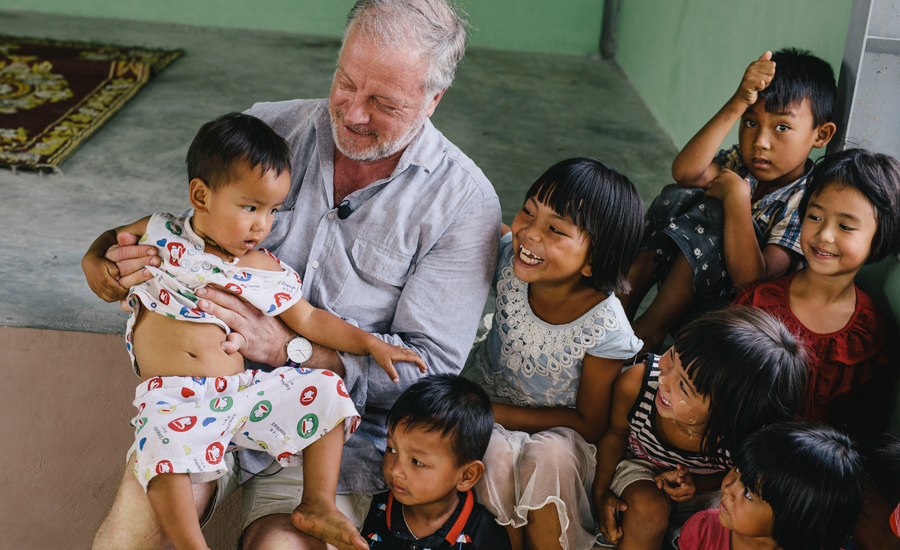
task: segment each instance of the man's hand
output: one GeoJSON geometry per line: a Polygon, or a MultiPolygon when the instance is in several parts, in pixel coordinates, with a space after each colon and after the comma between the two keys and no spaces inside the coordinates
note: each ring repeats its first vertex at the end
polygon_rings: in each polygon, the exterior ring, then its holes
{"type": "Polygon", "coordinates": [[[119,301],[125,298],[130,287],[153,277],[150,273],[142,268],[147,265],[160,266],[160,259],[154,246],[138,245],[139,236],[126,232],[114,233],[111,229],[95,241],[83,258],[82,267],[89,286],[96,295],[107,302],[119,301]],[[114,240],[115,244],[109,245],[114,240]]]}
{"type": "Polygon", "coordinates": [[[751,63],[746,70],[739,87],[734,97],[749,106],[755,104],[758,98],[758,93],[768,86],[775,74],[775,62],[771,61],[772,55],[771,51],[766,51],[758,60],[751,63]]]}
{"type": "Polygon", "coordinates": [[[623,536],[623,531],[619,521],[617,519],[617,512],[621,513],[627,510],[629,504],[615,496],[612,492],[605,492],[599,499],[597,505],[597,513],[599,525],[604,538],[610,543],[617,544],[623,536]]]}
{"type": "Polygon", "coordinates": [[[696,491],[692,476],[687,467],[679,464],[675,470],[669,470],[662,472],[655,477],[654,480],[658,488],[664,491],[669,498],[675,502],[684,502],[692,499],[696,491]]]}
{"type": "Polygon", "coordinates": [[[373,342],[369,347],[369,353],[378,363],[388,375],[391,380],[395,383],[399,383],[399,376],[393,365],[394,362],[407,362],[416,364],[421,373],[426,373],[426,366],[424,360],[417,354],[411,350],[389,344],[378,338],[373,336],[373,342]]]}
{"type": "Polygon", "coordinates": [[[708,183],[705,192],[707,196],[718,198],[725,205],[733,201],[745,201],[749,206],[751,198],[750,186],[747,180],[741,178],[735,172],[723,168],[715,178],[708,183]]]}
{"type": "Polygon", "coordinates": [[[286,345],[295,335],[276,317],[266,316],[257,308],[228,292],[208,286],[198,290],[196,294],[203,299],[199,300],[198,306],[201,311],[216,316],[227,324],[232,330],[222,347],[225,352],[231,354],[239,351],[247,359],[272,366],[282,366],[287,362],[286,345]]]}

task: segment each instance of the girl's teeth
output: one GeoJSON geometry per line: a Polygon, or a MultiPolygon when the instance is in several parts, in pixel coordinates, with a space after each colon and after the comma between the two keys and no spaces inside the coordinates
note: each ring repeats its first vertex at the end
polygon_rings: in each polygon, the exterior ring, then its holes
{"type": "Polygon", "coordinates": [[[532,253],[520,245],[519,250],[519,258],[527,264],[532,265],[536,265],[542,262],[544,260],[536,255],[532,253]]]}

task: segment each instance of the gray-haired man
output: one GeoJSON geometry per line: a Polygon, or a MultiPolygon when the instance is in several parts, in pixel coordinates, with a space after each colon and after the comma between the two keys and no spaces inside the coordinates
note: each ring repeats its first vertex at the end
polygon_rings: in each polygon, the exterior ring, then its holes
{"type": "MultiPolygon", "coordinates": [[[[329,99],[257,104],[247,112],[264,120],[286,139],[292,151],[292,188],[264,246],[303,274],[303,294],[314,306],[323,307],[394,344],[406,345],[425,359],[431,373],[458,372],[470,347],[489,286],[496,257],[500,218],[499,202],[489,182],[473,162],[440,134],[428,120],[451,81],[465,48],[466,24],[451,0],[359,0],[351,11],[329,99]]],[[[359,526],[365,517],[371,494],[385,490],[380,464],[386,437],[385,414],[399,394],[421,376],[416,369],[400,365],[400,384],[393,384],[370,357],[345,355],[317,346],[305,366],[330,369],[342,375],[364,421],[344,448],[337,506],[359,526]]],[[[253,549],[322,547],[322,543],[298,531],[290,520],[303,488],[301,468],[278,469],[276,464],[243,484],[243,547],[253,549]]],[[[274,318],[267,317],[230,295],[207,288],[205,310],[223,319],[233,330],[226,350],[270,366],[288,363],[287,345],[296,337],[274,318]]],[[[112,510],[98,532],[94,548],[162,548],[168,545],[132,472],[127,470],[112,510]]],[[[129,286],[144,279],[138,267],[159,262],[145,247],[134,246],[124,237],[101,258],[84,258],[88,280],[116,275],[121,292],[102,295],[107,300],[122,298],[129,286]]],[[[237,484],[244,470],[256,471],[268,465],[244,453],[235,474],[211,484],[194,486],[198,513],[209,513],[237,484]]],[[[305,529],[336,542],[297,513],[294,521],[305,529]]]]}

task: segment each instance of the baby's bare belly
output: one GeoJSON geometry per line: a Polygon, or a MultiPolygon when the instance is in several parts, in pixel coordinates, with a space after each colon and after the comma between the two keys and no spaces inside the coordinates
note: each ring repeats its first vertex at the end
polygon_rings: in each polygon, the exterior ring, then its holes
{"type": "Polygon", "coordinates": [[[178,320],[143,309],[134,329],[134,352],[143,380],[158,376],[180,376],[203,377],[227,376],[237,374],[244,370],[243,357],[238,353],[227,355],[220,345],[227,338],[225,333],[218,325],[207,323],[198,323],[178,320]]]}

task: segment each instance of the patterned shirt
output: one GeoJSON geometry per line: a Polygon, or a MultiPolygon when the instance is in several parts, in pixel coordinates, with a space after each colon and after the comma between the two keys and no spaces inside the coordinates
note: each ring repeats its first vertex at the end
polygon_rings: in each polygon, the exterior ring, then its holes
{"type": "MultiPolygon", "coordinates": [[[[806,181],[812,167],[812,160],[807,161],[804,175],[793,182],[764,196],[752,205],[752,216],[758,227],[767,238],[766,244],[776,244],[793,251],[802,256],[802,252],[799,241],[802,219],[801,221],[798,208],[807,187],[806,181]]],[[[713,160],[717,164],[736,173],[749,181],[751,188],[751,196],[755,192],[758,182],[743,162],[738,145],[734,145],[731,149],[720,150],[713,160]]]]}

